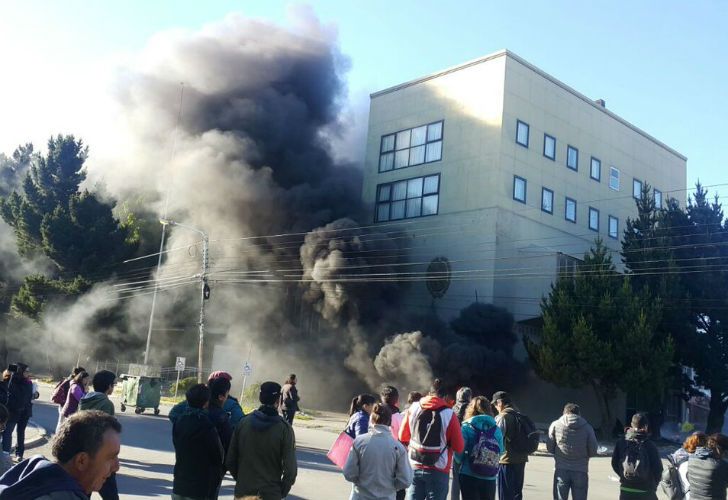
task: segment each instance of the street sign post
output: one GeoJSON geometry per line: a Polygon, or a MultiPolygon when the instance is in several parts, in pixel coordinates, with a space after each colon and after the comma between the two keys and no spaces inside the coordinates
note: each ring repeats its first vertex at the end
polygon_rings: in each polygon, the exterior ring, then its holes
{"type": "Polygon", "coordinates": [[[244,397],[244,393],[247,381],[247,378],[252,375],[253,372],[252,367],[249,362],[250,361],[246,361],[244,364],[243,369],[243,386],[241,394],[241,401],[244,397]]]}
{"type": "Polygon", "coordinates": [[[177,381],[175,385],[175,394],[174,398],[177,399],[178,388],[181,372],[185,370],[186,362],[186,357],[177,357],[176,359],[175,368],[177,372],[177,381]]]}

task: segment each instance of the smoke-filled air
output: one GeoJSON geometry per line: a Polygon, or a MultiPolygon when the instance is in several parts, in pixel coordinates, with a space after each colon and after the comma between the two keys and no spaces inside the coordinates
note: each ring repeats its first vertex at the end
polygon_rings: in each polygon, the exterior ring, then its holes
{"type": "MultiPolygon", "coordinates": [[[[313,386],[330,388],[308,396],[307,404],[340,408],[354,391],[373,389],[386,381],[411,390],[422,390],[440,370],[457,376],[450,384],[477,383],[472,374],[512,350],[512,345],[490,349],[480,333],[445,325],[429,315],[403,314],[398,303],[407,285],[390,279],[406,257],[397,232],[372,227],[360,206],[363,156],[347,149],[367,118],[350,123],[345,77],[349,61],[339,50],[335,28],[321,25],[308,10],[300,10],[290,29],[236,15],[196,32],[171,31],[155,36],[131,63],[118,70],[113,91],[120,112],[115,150],[94,158],[94,144],[90,145],[85,187],[113,206],[115,216],[124,222],[132,213],[141,239],[134,257],[158,251],[161,216],[206,232],[210,239],[209,300],[206,304],[207,360],[214,354],[228,366],[210,366],[239,372],[250,348],[257,379],[281,379],[291,371],[313,386]]],[[[80,352],[92,359],[117,358],[138,362],[144,349],[154,286],[159,285],[152,340],[151,363],[169,366],[178,355],[196,356],[201,248],[199,233],[169,226],[160,273],[155,272],[157,256],[114,267],[101,283],[94,283],[70,304],[47,304],[42,321],[22,323],[29,337],[45,336],[51,345],[64,345],[72,359],[80,352]]],[[[20,259],[3,236],[0,248],[5,263],[20,259]]],[[[43,262],[33,262],[34,269],[43,270],[43,262]]],[[[3,224],[2,235],[11,233],[3,224]]]]}

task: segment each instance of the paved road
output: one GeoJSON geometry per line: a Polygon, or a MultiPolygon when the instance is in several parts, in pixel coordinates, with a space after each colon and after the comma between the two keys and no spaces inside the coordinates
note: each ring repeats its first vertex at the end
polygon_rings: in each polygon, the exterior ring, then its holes
{"type": "MultiPolygon", "coordinates": [[[[171,498],[174,453],[171,438],[171,425],[166,418],[132,414],[117,414],[123,426],[121,465],[118,481],[122,499],[171,498]]],[[[299,473],[297,482],[288,498],[294,500],[348,499],[351,485],[345,481],[339,471],[332,466],[325,457],[325,451],[336,436],[332,432],[294,425],[298,444],[299,473]]],[[[548,457],[533,457],[526,470],[525,497],[532,499],[550,499],[553,468],[553,459],[548,457]]],[[[618,496],[618,486],[611,471],[608,458],[596,458],[591,463],[589,499],[594,500],[612,500],[618,496]]],[[[50,431],[55,428],[57,413],[55,405],[42,402],[49,400],[49,390],[43,387],[41,396],[34,408],[35,421],[50,431]]],[[[233,498],[233,482],[229,477],[223,484],[221,499],[228,500],[233,498]]],[[[27,453],[42,453],[50,458],[50,446],[46,444],[27,453]]]]}

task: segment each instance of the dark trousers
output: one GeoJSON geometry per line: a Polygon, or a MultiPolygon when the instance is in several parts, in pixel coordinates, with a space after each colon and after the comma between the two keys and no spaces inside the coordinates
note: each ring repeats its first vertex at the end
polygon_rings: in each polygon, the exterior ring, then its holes
{"type": "Polygon", "coordinates": [[[522,500],[523,496],[522,492],[524,481],[525,463],[520,464],[500,464],[498,472],[498,488],[499,500],[522,500]]]}
{"type": "Polygon", "coordinates": [[[658,497],[654,491],[642,493],[628,492],[620,490],[620,495],[619,500],[657,500],[658,497]]]}
{"type": "Polygon", "coordinates": [[[119,496],[118,491],[116,480],[116,474],[112,473],[107,479],[101,488],[98,492],[103,500],[119,500],[119,496]]]}
{"type": "Polygon", "coordinates": [[[396,492],[396,500],[405,500],[407,491],[405,488],[404,490],[400,490],[396,492]]]}
{"type": "Polygon", "coordinates": [[[572,500],[587,500],[588,496],[588,473],[584,472],[556,469],[554,474],[553,495],[554,500],[568,500],[570,492],[572,500]]]}
{"type": "Polygon", "coordinates": [[[286,421],[288,421],[292,426],[296,412],[295,410],[288,410],[284,409],[283,411],[283,415],[286,421]]]}
{"type": "Polygon", "coordinates": [[[466,475],[460,473],[459,477],[460,485],[460,493],[462,500],[495,500],[496,490],[496,480],[491,480],[481,479],[466,475]]]}
{"type": "Polygon", "coordinates": [[[20,458],[23,457],[25,449],[25,432],[30,416],[29,412],[25,411],[19,414],[11,413],[5,429],[2,435],[2,451],[9,453],[12,446],[12,435],[14,430],[17,430],[17,441],[15,455],[20,458]]]}

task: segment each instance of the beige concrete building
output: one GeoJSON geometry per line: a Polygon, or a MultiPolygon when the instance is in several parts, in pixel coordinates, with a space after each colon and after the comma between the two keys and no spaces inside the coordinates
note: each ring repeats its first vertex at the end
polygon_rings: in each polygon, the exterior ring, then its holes
{"type": "Polygon", "coordinates": [[[626,219],[636,214],[634,195],[639,197],[643,183],[648,183],[657,203],[663,205],[672,197],[683,203],[686,195],[686,157],[608,110],[603,101],[592,100],[510,52],[500,52],[372,94],[366,155],[363,198],[371,210],[372,220],[386,230],[405,232],[413,278],[434,271],[449,270],[449,279],[425,281],[414,279],[405,304],[413,309],[434,307],[443,318],[449,319],[477,298],[511,310],[522,332],[539,313],[539,302],[560,272],[568,272],[599,235],[613,251],[614,261],[619,264],[619,243],[626,219]]]}

